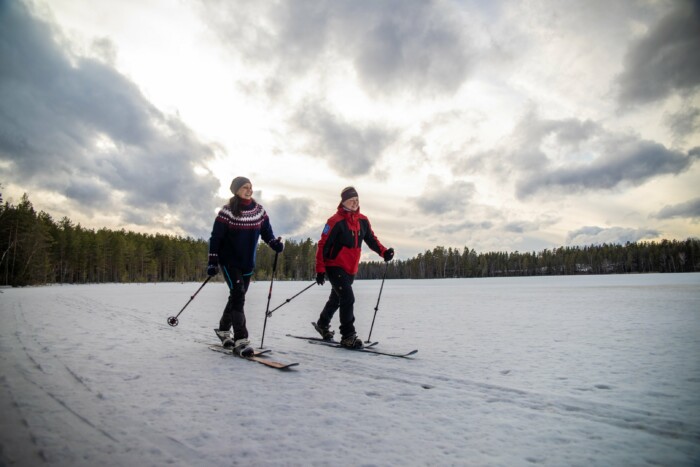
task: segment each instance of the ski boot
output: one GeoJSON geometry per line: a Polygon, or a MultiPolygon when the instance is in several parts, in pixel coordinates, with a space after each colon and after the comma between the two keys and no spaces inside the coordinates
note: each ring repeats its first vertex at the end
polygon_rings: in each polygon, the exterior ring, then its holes
{"type": "Polygon", "coordinates": [[[352,349],[361,349],[365,346],[363,342],[356,334],[352,334],[345,337],[343,337],[340,342],[341,347],[352,349]]]}
{"type": "Polygon", "coordinates": [[[243,357],[250,357],[254,355],[254,349],[250,345],[250,340],[243,338],[245,339],[239,339],[234,342],[233,347],[233,352],[237,355],[243,357]]]}
{"type": "Polygon", "coordinates": [[[321,336],[323,340],[330,341],[333,339],[334,335],[334,331],[330,331],[330,325],[323,327],[320,326],[315,322],[312,323],[316,330],[321,336]]]}
{"type": "Polygon", "coordinates": [[[217,336],[221,341],[221,345],[225,348],[230,349],[234,347],[234,341],[230,331],[227,330],[225,331],[214,329],[217,336]]]}

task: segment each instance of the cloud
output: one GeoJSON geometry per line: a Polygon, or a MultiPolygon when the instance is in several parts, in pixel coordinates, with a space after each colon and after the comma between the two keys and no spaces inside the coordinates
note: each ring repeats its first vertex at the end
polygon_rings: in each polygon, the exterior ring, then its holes
{"type": "Polygon", "coordinates": [[[464,26],[458,23],[455,10],[448,8],[446,3],[440,2],[406,1],[390,2],[367,2],[365,6],[374,4],[383,9],[366,16],[365,30],[360,34],[353,58],[354,65],[364,86],[375,94],[389,93],[397,89],[406,89],[419,92],[450,93],[455,92],[465,79],[474,61],[469,43],[463,32],[464,26]]]}
{"type": "Polygon", "coordinates": [[[574,151],[584,142],[588,141],[600,132],[599,126],[591,120],[582,121],[572,118],[560,120],[546,119],[539,118],[535,111],[529,111],[515,128],[509,143],[511,160],[510,161],[514,166],[527,169],[532,169],[546,163],[548,158],[543,147],[545,143],[565,150],[574,151]]]}
{"type": "Polygon", "coordinates": [[[311,209],[313,202],[307,198],[287,198],[282,196],[268,202],[264,202],[264,206],[270,218],[275,234],[279,236],[289,236],[299,232],[311,217],[311,209]]]}
{"type": "Polygon", "coordinates": [[[630,47],[625,58],[625,69],[618,78],[619,92],[618,100],[624,105],[642,104],[662,99],[674,92],[694,92],[700,84],[700,6],[697,1],[685,0],[677,0],[670,3],[675,8],[664,17],[643,37],[630,47]]]}
{"type": "Polygon", "coordinates": [[[82,176],[77,176],[67,181],[67,184],[64,189],[63,194],[70,199],[78,201],[85,207],[89,206],[95,210],[109,202],[111,195],[111,191],[108,185],[95,178],[89,178],[82,176]]]}
{"type": "Polygon", "coordinates": [[[639,185],[657,176],[671,174],[678,174],[688,169],[699,157],[698,151],[692,150],[686,155],[679,151],[670,150],[661,144],[632,137],[608,137],[599,148],[599,155],[589,163],[570,165],[554,168],[546,168],[525,177],[517,183],[516,190],[518,197],[525,198],[537,192],[554,189],[559,192],[578,192],[588,190],[612,189],[622,184],[639,185]]]}
{"type": "Polygon", "coordinates": [[[513,233],[521,234],[527,232],[535,231],[539,230],[541,225],[539,222],[527,221],[511,221],[513,222],[506,223],[503,227],[505,231],[513,233]]]}
{"type": "Polygon", "coordinates": [[[687,106],[674,113],[666,114],[664,119],[665,123],[671,131],[676,141],[682,141],[687,137],[700,132],[700,109],[696,107],[687,106]]]}
{"type": "Polygon", "coordinates": [[[395,135],[393,131],[371,124],[354,124],[345,120],[340,116],[331,113],[316,103],[309,103],[300,109],[289,122],[295,131],[306,136],[307,143],[303,149],[311,155],[327,160],[330,168],[339,174],[345,176],[354,176],[368,174],[380,159],[383,152],[389,144],[393,142],[395,135]]]}
{"type": "MultiPolygon", "coordinates": [[[[136,85],[109,65],[94,59],[70,55],[62,49],[67,41],[55,27],[34,17],[28,7],[20,2],[1,2],[0,7],[0,161],[6,162],[0,176],[27,187],[61,194],[79,206],[84,213],[100,211],[143,225],[152,225],[155,219],[172,219],[171,223],[162,224],[170,228],[181,228],[190,235],[205,235],[210,224],[209,213],[218,188],[218,181],[210,174],[196,175],[193,169],[214,155],[214,147],[203,143],[178,119],[164,115],[145,98],[136,85]]],[[[115,52],[108,41],[100,40],[100,49],[115,52]]]]}
{"type": "Polygon", "coordinates": [[[668,205],[663,208],[657,213],[651,216],[660,219],[685,218],[696,219],[700,219],[700,197],[699,197],[686,202],[673,205],[668,205]]]}
{"type": "Polygon", "coordinates": [[[378,2],[367,0],[328,0],[313,2],[283,2],[275,3],[210,1],[202,5],[203,16],[229,46],[229,50],[246,62],[267,70],[275,83],[274,89],[309,75],[324,73],[324,69],[343,64],[351,65],[359,83],[365,91],[376,96],[404,91],[433,94],[454,93],[466,78],[473,65],[475,53],[466,34],[463,13],[446,1],[392,0],[378,2]]]}
{"type": "Polygon", "coordinates": [[[552,157],[560,157],[570,160],[583,154],[581,146],[601,135],[602,127],[591,120],[580,120],[572,118],[559,120],[540,118],[535,110],[530,109],[518,122],[509,136],[498,146],[471,153],[465,153],[449,161],[456,174],[483,173],[486,169],[509,178],[515,173],[537,171],[548,166],[552,157]]]}
{"type": "Polygon", "coordinates": [[[476,191],[474,184],[470,182],[462,181],[457,181],[445,186],[437,176],[430,176],[426,184],[426,188],[421,196],[413,199],[418,209],[425,214],[434,215],[440,215],[448,213],[455,213],[460,214],[464,213],[471,202],[476,191]]]}
{"type": "Polygon", "coordinates": [[[694,148],[686,153],[670,149],[659,143],[642,139],[635,135],[614,133],[589,120],[567,119],[557,120],[540,118],[534,111],[530,111],[521,120],[502,144],[490,149],[456,158],[451,164],[456,173],[472,173],[474,167],[500,175],[505,180],[515,180],[516,196],[522,200],[539,192],[574,193],[596,190],[609,190],[625,185],[638,186],[656,177],[670,174],[677,175],[689,169],[700,156],[700,148],[694,148]]]}
{"type": "Polygon", "coordinates": [[[436,226],[431,227],[431,231],[436,231],[448,234],[453,234],[468,231],[477,231],[490,230],[495,225],[489,221],[473,222],[475,221],[464,221],[466,222],[441,224],[436,226]]]}
{"type": "Polygon", "coordinates": [[[409,231],[410,235],[414,237],[437,239],[436,235],[444,235],[451,236],[458,235],[463,241],[465,234],[472,234],[490,230],[494,227],[494,223],[490,221],[480,221],[466,220],[461,222],[443,222],[436,224],[431,224],[427,225],[423,224],[414,228],[409,231]]]}
{"type": "Polygon", "coordinates": [[[653,229],[635,229],[619,227],[604,228],[595,226],[587,226],[568,233],[566,241],[566,245],[578,245],[582,246],[587,245],[616,244],[624,244],[628,242],[633,243],[645,239],[654,239],[660,237],[660,232],[653,229]]]}

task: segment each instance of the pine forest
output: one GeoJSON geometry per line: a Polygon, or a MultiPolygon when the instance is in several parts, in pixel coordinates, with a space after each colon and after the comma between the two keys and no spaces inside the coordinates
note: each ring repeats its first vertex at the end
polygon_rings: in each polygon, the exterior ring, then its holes
{"type": "MultiPolygon", "coordinates": [[[[65,217],[56,222],[47,212],[36,212],[26,193],[17,206],[0,200],[0,285],[20,286],[62,283],[201,281],[206,277],[208,240],[161,234],[151,235],[118,230],[84,228],[65,217]]],[[[357,279],[399,279],[471,278],[507,276],[696,272],[700,271],[700,239],[690,238],[685,240],[664,240],[660,241],[562,247],[535,252],[494,252],[480,253],[467,247],[456,248],[439,246],[411,258],[384,262],[377,256],[378,261],[361,262],[357,279]]],[[[309,238],[303,241],[285,240],[285,250],[278,258],[275,280],[312,280],[315,276],[316,241],[309,238]]],[[[258,247],[255,280],[270,280],[275,253],[261,242],[258,247]]]]}

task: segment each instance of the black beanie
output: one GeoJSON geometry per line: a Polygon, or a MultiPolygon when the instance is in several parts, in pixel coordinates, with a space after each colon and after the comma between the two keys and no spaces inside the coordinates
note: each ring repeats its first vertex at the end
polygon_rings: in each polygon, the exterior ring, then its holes
{"type": "Polygon", "coordinates": [[[360,197],[354,187],[350,186],[348,186],[341,191],[341,202],[343,202],[347,200],[348,199],[355,197],[360,197]]]}

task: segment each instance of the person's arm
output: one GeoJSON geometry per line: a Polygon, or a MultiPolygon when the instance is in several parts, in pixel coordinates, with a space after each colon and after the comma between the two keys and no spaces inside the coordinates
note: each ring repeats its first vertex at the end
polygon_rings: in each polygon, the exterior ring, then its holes
{"type": "Polygon", "coordinates": [[[366,244],[374,251],[379,255],[383,256],[387,248],[383,246],[374,233],[372,229],[371,224],[368,219],[363,219],[362,222],[366,222],[365,234],[363,239],[366,244]]]}
{"type": "Polygon", "coordinates": [[[221,220],[221,212],[214,222],[209,242],[207,269],[208,275],[213,276],[218,273],[219,259],[219,253],[221,244],[226,233],[226,225],[221,220]]]}

